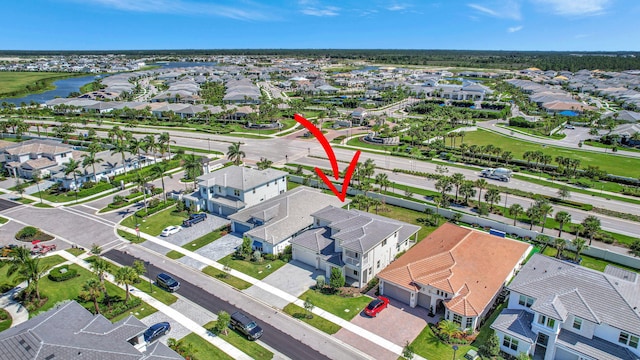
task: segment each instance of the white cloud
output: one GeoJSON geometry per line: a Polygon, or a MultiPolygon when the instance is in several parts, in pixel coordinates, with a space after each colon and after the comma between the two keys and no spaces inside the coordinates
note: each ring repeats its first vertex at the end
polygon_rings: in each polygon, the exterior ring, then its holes
{"type": "Polygon", "coordinates": [[[405,4],[401,4],[395,3],[394,4],[386,8],[387,10],[392,11],[398,11],[407,9],[409,6],[405,4]]]}
{"type": "MultiPolygon", "coordinates": [[[[173,14],[200,15],[214,16],[242,20],[268,20],[272,18],[265,13],[256,9],[248,10],[245,8],[252,8],[247,6],[240,7],[181,0],[94,0],[90,3],[124,11],[173,14]]],[[[86,5],[88,2],[81,0],[70,0],[86,5]]]]}
{"type": "Polygon", "coordinates": [[[491,16],[499,18],[503,18],[517,20],[521,20],[521,16],[520,5],[519,1],[511,0],[506,1],[494,2],[495,5],[490,7],[489,6],[472,3],[466,5],[476,10],[482,14],[491,16]]]}
{"type": "Polygon", "coordinates": [[[512,33],[517,32],[523,29],[525,27],[521,25],[522,26],[509,27],[507,30],[507,32],[512,33]]]}
{"type": "Polygon", "coordinates": [[[534,2],[543,6],[550,7],[553,12],[558,15],[568,15],[572,16],[589,15],[598,15],[604,13],[607,6],[611,4],[612,0],[533,0],[534,2]]]}
{"type": "Polygon", "coordinates": [[[335,16],[339,15],[339,8],[331,6],[328,6],[323,8],[309,7],[305,8],[301,10],[302,13],[307,15],[314,16],[322,17],[327,16],[335,16]]]}

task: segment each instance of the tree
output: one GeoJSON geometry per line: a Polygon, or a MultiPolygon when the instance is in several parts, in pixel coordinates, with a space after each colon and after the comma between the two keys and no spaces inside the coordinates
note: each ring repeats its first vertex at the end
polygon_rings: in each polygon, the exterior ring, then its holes
{"type": "Polygon", "coordinates": [[[165,184],[164,180],[165,174],[172,178],[172,174],[166,174],[168,170],[168,162],[167,162],[163,160],[163,161],[159,163],[155,163],[151,168],[150,171],[153,178],[155,178],[160,177],[161,181],[162,191],[163,191],[164,201],[165,203],[167,200],[167,196],[165,188],[165,184]]]}
{"type": "Polygon", "coordinates": [[[535,206],[535,204],[533,204],[526,210],[526,214],[530,221],[530,230],[532,230],[534,224],[538,224],[540,217],[540,211],[539,207],[535,206]]]}
{"type": "Polygon", "coordinates": [[[536,201],[535,206],[538,207],[539,211],[540,220],[542,224],[541,228],[541,232],[544,233],[546,222],[548,215],[550,215],[553,210],[553,208],[546,199],[546,198],[539,197],[536,201]]]}
{"type": "Polygon", "coordinates": [[[241,142],[234,143],[228,147],[227,158],[233,162],[237,166],[241,164],[243,158],[247,156],[246,155],[240,148],[241,144],[241,142]]]}
{"type": "Polygon", "coordinates": [[[458,200],[459,190],[461,185],[465,182],[465,176],[461,173],[454,173],[451,177],[451,182],[455,187],[456,191],[455,192],[455,197],[456,203],[458,200]]]}
{"type": "Polygon", "coordinates": [[[66,177],[68,175],[73,173],[75,195],[76,195],[76,201],[77,203],[78,189],[79,187],[77,181],[77,175],[81,175],[80,171],[79,173],[80,162],[77,161],[73,159],[70,159],[64,166],[63,171],[66,177]]]}
{"type": "Polygon", "coordinates": [[[344,286],[345,284],[345,278],[343,274],[341,269],[337,267],[332,267],[331,270],[329,285],[334,291],[344,286]]]}
{"type": "Polygon", "coordinates": [[[153,154],[154,163],[157,162],[156,149],[157,151],[158,145],[154,136],[150,134],[144,137],[144,142],[142,145],[145,151],[149,153],[153,154]]]}
{"type": "Polygon", "coordinates": [[[315,305],[310,301],[309,297],[306,297],[304,303],[304,308],[306,312],[306,316],[308,319],[312,319],[313,317],[312,310],[314,309],[315,305]]]}
{"type": "Polygon", "coordinates": [[[213,332],[218,335],[222,334],[226,336],[227,334],[227,329],[229,328],[229,324],[231,319],[230,314],[225,311],[222,310],[218,312],[217,317],[218,317],[215,325],[213,329],[213,332]]]}
{"type": "Polygon", "coordinates": [[[41,300],[39,290],[39,281],[49,268],[40,265],[40,258],[32,256],[28,248],[20,246],[13,249],[10,254],[10,265],[6,272],[8,277],[18,274],[14,280],[17,282],[27,281],[27,290],[34,292],[39,304],[41,300]]]}
{"type": "Polygon", "coordinates": [[[125,266],[118,269],[115,274],[115,280],[118,285],[125,285],[126,296],[125,297],[125,304],[129,301],[130,295],[129,286],[135,283],[138,279],[138,275],[133,268],[128,266],[125,266]]]}
{"type": "Polygon", "coordinates": [[[264,170],[269,168],[273,163],[273,161],[266,159],[268,158],[262,157],[261,156],[260,161],[259,160],[256,164],[259,170],[264,170]]]}
{"type": "Polygon", "coordinates": [[[202,175],[202,164],[200,158],[194,154],[188,154],[183,157],[182,161],[186,176],[193,181],[194,186],[194,190],[196,189],[197,179],[198,176],[202,175]]]}
{"type": "Polygon", "coordinates": [[[402,356],[406,359],[410,360],[414,358],[415,352],[412,346],[409,342],[410,341],[406,341],[404,348],[403,346],[403,351],[402,356]]]}
{"type": "Polygon", "coordinates": [[[554,241],[554,247],[557,249],[556,258],[560,259],[562,255],[562,251],[563,251],[567,244],[566,240],[561,238],[556,238],[554,241]]]}
{"type": "Polygon", "coordinates": [[[148,179],[146,174],[140,171],[139,171],[135,173],[135,175],[134,182],[143,194],[143,201],[145,209],[145,213],[148,213],[148,207],[146,195],[147,195],[147,191],[146,187],[147,181],[148,179]]]}
{"type": "MultiPolygon", "coordinates": [[[[175,140],[171,140],[170,137],[170,133],[168,132],[162,132],[158,137],[158,143],[163,152],[166,148],[167,151],[168,149],[169,157],[170,160],[171,156],[171,151],[170,144],[173,143],[175,144],[176,142],[175,140]]],[[[164,151],[162,154],[164,158],[164,151]]]]}
{"type": "Polygon", "coordinates": [[[564,200],[571,197],[571,193],[568,187],[567,186],[564,186],[560,187],[557,193],[559,197],[563,200],[564,200]]]}
{"type": "Polygon", "coordinates": [[[86,301],[92,301],[94,305],[95,313],[99,315],[100,311],[98,304],[98,299],[101,294],[103,290],[103,287],[99,280],[91,277],[83,286],[83,290],[80,294],[81,298],[86,301]]]}
{"type": "Polygon", "coordinates": [[[500,344],[499,339],[497,335],[493,334],[493,335],[489,337],[485,343],[478,348],[478,352],[483,358],[487,358],[491,359],[499,355],[500,351],[500,344]]]}
{"type": "Polygon", "coordinates": [[[123,142],[117,142],[111,152],[111,155],[120,154],[121,156],[124,173],[126,176],[127,170],[127,163],[126,159],[125,152],[129,150],[131,146],[131,143],[127,144],[123,142]]]}
{"type": "Polygon", "coordinates": [[[555,219],[559,224],[559,230],[558,237],[561,237],[564,227],[564,225],[570,223],[571,221],[571,214],[565,211],[560,211],[555,214],[555,219]]]}
{"type": "Polygon", "coordinates": [[[588,247],[586,243],[586,240],[582,238],[577,238],[572,242],[575,249],[575,260],[579,262],[580,260],[580,255],[583,251],[587,249],[588,247]]]}
{"type": "Polygon", "coordinates": [[[464,198],[465,205],[466,204],[468,204],[468,199],[471,197],[475,196],[476,191],[475,188],[474,182],[470,180],[466,180],[461,184],[460,189],[460,193],[464,198]]]}
{"type": "Polygon", "coordinates": [[[138,277],[143,275],[146,273],[146,269],[145,264],[142,260],[134,260],[133,264],[132,262],[132,267],[137,275],[138,277]]]}
{"type": "Polygon", "coordinates": [[[488,182],[484,179],[477,179],[475,182],[475,187],[477,187],[479,191],[478,194],[478,204],[482,203],[481,202],[481,198],[482,190],[487,188],[488,186],[488,182]]]}
{"type": "Polygon", "coordinates": [[[14,187],[15,191],[19,194],[21,199],[22,199],[28,185],[27,183],[18,178],[14,187]]]}
{"type": "Polygon", "coordinates": [[[93,272],[96,276],[98,280],[101,287],[101,291],[104,293],[104,297],[110,307],[110,299],[108,293],[107,288],[104,281],[105,275],[108,271],[110,267],[109,263],[104,259],[98,256],[91,264],[91,268],[93,272]]]}
{"type": "Polygon", "coordinates": [[[509,214],[513,216],[513,225],[516,226],[516,222],[518,217],[524,210],[522,206],[520,204],[516,203],[514,204],[512,204],[509,208],[509,214]]]}
{"type": "Polygon", "coordinates": [[[490,207],[489,208],[492,212],[494,203],[498,203],[501,199],[500,192],[499,190],[495,188],[491,188],[486,192],[485,197],[485,201],[489,203],[490,207]]]}
{"type": "Polygon", "coordinates": [[[243,237],[243,241],[241,245],[237,248],[238,255],[246,259],[250,256],[252,248],[251,238],[247,237],[243,237]]]}
{"type": "Polygon", "coordinates": [[[384,188],[385,192],[387,187],[389,183],[388,175],[385,173],[379,173],[377,174],[376,174],[374,182],[378,185],[381,190],[384,188]]]}
{"type": "Polygon", "coordinates": [[[97,176],[95,168],[95,164],[98,164],[104,161],[104,159],[96,157],[96,153],[94,152],[90,152],[86,154],[83,154],[81,157],[83,158],[82,165],[84,167],[91,166],[92,168],[94,178],[94,182],[98,182],[97,176]]]}
{"type": "Polygon", "coordinates": [[[446,339],[443,339],[447,342],[448,342],[454,337],[460,333],[460,330],[458,324],[454,323],[453,321],[447,320],[441,320],[438,326],[441,335],[446,339]]]}
{"type": "Polygon", "coordinates": [[[600,219],[592,215],[589,216],[583,220],[582,225],[584,229],[584,234],[588,236],[589,240],[589,246],[591,246],[594,235],[599,231],[601,226],[601,222],[600,219]]]}
{"type": "Polygon", "coordinates": [[[445,197],[447,193],[448,192],[452,190],[453,186],[451,180],[451,178],[447,176],[442,176],[437,180],[435,184],[435,188],[440,192],[441,196],[441,197],[445,197]]]}
{"type": "Polygon", "coordinates": [[[37,191],[40,198],[40,202],[41,204],[43,203],[42,194],[40,190],[39,183],[41,180],[41,174],[39,170],[35,170],[32,174],[32,178],[35,183],[37,187],[37,191]]]}

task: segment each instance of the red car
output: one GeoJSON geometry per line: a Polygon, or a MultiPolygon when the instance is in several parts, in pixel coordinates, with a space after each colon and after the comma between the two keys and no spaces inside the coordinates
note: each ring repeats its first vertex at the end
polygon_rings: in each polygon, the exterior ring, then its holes
{"type": "Polygon", "coordinates": [[[378,296],[378,298],[371,301],[365,309],[364,311],[366,315],[373,317],[376,317],[377,314],[387,307],[389,303],[389,299],[383,296],[378,296]]]}

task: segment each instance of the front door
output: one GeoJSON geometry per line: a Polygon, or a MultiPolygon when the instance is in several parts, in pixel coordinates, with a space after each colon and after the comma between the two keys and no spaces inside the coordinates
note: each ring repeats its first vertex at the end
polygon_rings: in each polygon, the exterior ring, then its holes
{"type": "Polygon", "coordinates": [[[537,334],[539,335],[538,336],[537,339],[536,344],[542,347],[546,348],[548,343],[549,337],[549,336],[541,332],[537,334]]]}

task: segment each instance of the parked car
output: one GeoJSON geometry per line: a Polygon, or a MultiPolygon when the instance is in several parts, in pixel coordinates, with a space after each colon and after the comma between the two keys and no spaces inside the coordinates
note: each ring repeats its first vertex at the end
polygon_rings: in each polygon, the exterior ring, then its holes
{"type": "Polygon", "coordinates": [[[171,329],[170,323],[166,322],[162,322],[155,324],[148,328],[143,334],[145,342],[150,343],[156,340],[162,336],[168,334],[171,329]]]}
{"type": "Polygon", "coordinates": [[[387,308],[389,303],[389,299],[386,297],[382,296],[378,296],[378,298],[371,301],[365,309],[364,311],[366,315],[373,317],[376,317],[378,313],[380,313],[383,309],[387,308]]]}
{"type": "Polygon", "coordinates": [[[572,125],[569,124],[565,125],[565,129],[574,129],[576,128],[572,125]]]}
{"type": "Polygon", "coordinates": [[[184,220],[182,226],[185,227],[189,227],[200,222],[204,221],[207,217],[206,213],[194,213],[196,214],[191,214],[191,215],[188,219],[184,220]]]}
{"type": "Polygon", "coordinates": [[[178,233],[181,229],[181,227],[179,226],[168,226],[170,227],[166,227],[161,233],[161,236],[165,237],[178,233]]]}
{"type": "Polygon", "coordinates": [[[256,340],[260,338],[263,333],[263,329],[258,325],[254,321],[244,314],[240,312],[234,312],[231,316],[230,327],[234,328],[246,336],[250,340],[256,340]]]}
{"type": "Polygon", "coordinates": [[[172,277],[169,275],[165,273],[159,273],[156,278],[156,282],[157,286],[166,290],[170,292],[174,292],[178,290],[180,286],[180,282],[176,280],[172,277]]]}

